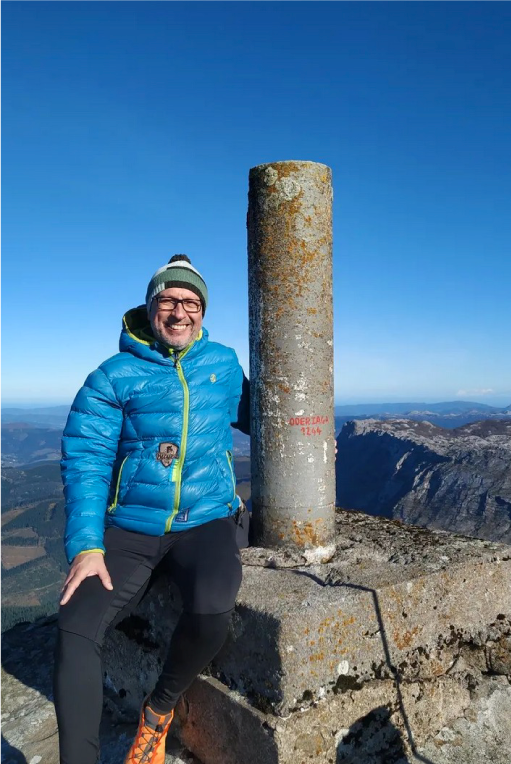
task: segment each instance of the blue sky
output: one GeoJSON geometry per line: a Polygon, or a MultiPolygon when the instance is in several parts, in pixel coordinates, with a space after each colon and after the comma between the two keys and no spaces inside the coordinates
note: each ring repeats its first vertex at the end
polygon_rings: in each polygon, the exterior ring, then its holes
{"type": "Polygon", "coordinates": [[[332,167],[334,184],[335,401],[340,402],[469,399],[504,405],[511,403],[511,129],[511,7],[510,3],[264,2],[2,2],[3,402],[69,402],[89,371],[116,351],[122,313],[142,301],[149,276],[176,252],[187,252],[208,281],[210,300],[206,323],[212,338],[235,347],[248,373],[246,215],[249,168],[260,163],[291,159],[323,162],[332,167]]]}

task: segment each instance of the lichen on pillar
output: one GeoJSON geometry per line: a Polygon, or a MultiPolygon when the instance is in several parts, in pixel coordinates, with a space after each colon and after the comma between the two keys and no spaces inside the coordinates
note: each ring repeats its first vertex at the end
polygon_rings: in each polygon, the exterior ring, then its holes
{"type": "Polygon", "coordinates": [[[332,219],[332,185],[330,167],[313,162],[289,161],[260,165],[250,170],[248,215],[249,299],[251,404],[252,502],[256,542],[262,546],[295,548],[304,551],[311,561],[325,561],[333,555],[335,509],[333,374],[332,219]]]}

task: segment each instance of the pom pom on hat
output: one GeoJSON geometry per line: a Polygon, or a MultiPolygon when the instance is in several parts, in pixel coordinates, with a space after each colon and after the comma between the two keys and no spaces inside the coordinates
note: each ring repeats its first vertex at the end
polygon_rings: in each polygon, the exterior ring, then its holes
{"type": "Polygon", "coordinates": [[[188,289],[194,292],[199,298],[201,302],[203,316],[205,313],[208,301],[208,291],[204,280],[199,272],[192,265],[189,258],[186,255],[178,254],[172,257],[166,265],[157,270],[151,279],[148,286],[146,296],[146,302],[147,310],[150,310],[153,298],[165,289],[173,287],[179,287],[188,289]]]}

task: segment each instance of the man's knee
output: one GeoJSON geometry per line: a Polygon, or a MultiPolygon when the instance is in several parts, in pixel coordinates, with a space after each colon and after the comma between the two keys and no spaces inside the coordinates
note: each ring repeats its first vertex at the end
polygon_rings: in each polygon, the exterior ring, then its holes
{"type": "Polygon", "coordinates": [[[210,638],[216,635],[227,633],[233,610],[222,613],[207,614],[189,613],[183,612],[182,617],[183,621],[186,621],[186,628],[191,638],[199,640],[210,638]]]}
{"type": "Polygon", "coordinates": [[[172,640],[185,641],[188,649],[192,646],[194,650],[206,649],[206,662],[210,661],[224,643],[227,636],[233,610],[224,613],[210,614],[200,614],[183,612],[178,622],[172,640]]]}
{"type": "Polygon", "coordinates": [[[74,593],[68,603],[60,607],[58,617],[58,627],[61,632],[77,635],[101,644],[106,629],[105,616],[108,609],[102,601],[103,597],[103,587],[98,577],[90,577],[82,582],[80,586],[74,593]]]}

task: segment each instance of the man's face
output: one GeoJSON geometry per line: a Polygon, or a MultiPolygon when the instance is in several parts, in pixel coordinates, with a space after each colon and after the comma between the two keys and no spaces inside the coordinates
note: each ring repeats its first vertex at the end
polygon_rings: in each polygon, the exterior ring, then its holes
{"type": "Polygon", "coordinates": [[[169,305],[165,305],[166,298],[175,298],[179,300],[191,300],[195,303],[200,305],[200,300],[196,293],[184,288],[171,287],[162,291],[153,299],[149,313],[149,318],[154,336],[163,344],[176,350],[183,349],[196,339],[202,327],[202,307],[196,312],[187,312],[182,303],[178,303],[173,309],[169,309],[169,305]]]}

